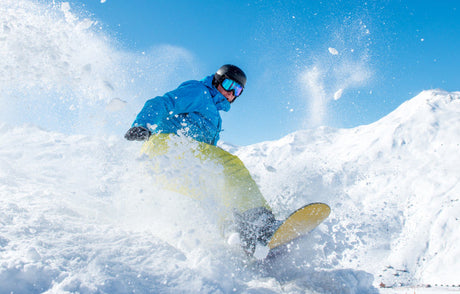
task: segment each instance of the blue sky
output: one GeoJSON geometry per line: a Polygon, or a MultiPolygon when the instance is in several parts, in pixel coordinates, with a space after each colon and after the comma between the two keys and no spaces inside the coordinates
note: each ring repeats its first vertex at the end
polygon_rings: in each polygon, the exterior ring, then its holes
{"type": "Polygon", "coordinates": [[[103,31],[112,37],[120,48],[129,52],[143,52],[160,45],[170,45],[188,50],[198,66],[189,75],[181,73],[170,83],[176,85],[188,79],[199,79],[214,72],[221,64],[232,63],[244,69],[248,76],[247,86],[243,95],[233,104],[231,112],[223,114],[224,130],[221,137],[224,141],[238,145],[246,145],[268,140],[276,140],[294,131],[323,125],[338,128],[348,128],[374,122],[423,90],[437,88],[453,91],[460,91],[460,25],[459,0],[425,1],[294,1],[185,1],[109,0],[105,1],[88,0],[71,2],[83,6],[84,10],[100,23],[103,31]]]}

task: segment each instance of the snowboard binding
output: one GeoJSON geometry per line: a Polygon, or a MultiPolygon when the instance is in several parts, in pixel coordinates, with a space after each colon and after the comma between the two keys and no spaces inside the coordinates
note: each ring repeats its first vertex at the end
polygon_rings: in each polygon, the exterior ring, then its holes
{"type": "Polygon", "coordinates": [[[234,220],[238,234],[239,232],[240,241],[240,245],[248,256],[253,256],[257,245],[267,246],[269,241],[281,223],[281,221],[277,221],[273,213],[265,207],[258,207],[256,208],[250,209],[242,213],[234,211],[234,220]]]}

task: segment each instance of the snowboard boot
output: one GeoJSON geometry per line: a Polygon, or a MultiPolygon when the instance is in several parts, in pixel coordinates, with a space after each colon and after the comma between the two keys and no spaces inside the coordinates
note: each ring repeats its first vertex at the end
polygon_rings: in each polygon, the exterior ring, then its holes
{"type": "Polygon", "coordinates": [[[281,222],[276,220],[273,213],[265,207],[259,207],[250,209],[242,213],[234,212],[234,218],[237,230],[240,236],[241,245],[244,251],[250,256],[254,254],[257,244],[260,244],[266,246],[281,222]]]}

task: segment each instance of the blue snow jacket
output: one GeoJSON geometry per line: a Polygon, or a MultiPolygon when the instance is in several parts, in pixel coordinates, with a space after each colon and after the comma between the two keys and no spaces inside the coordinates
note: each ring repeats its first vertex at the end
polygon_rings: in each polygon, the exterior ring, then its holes
{"type": "Polygon", "coordinates": [[[216,145],[221,131],[222,120],[219,111],[230,111],[230,103],[212,84],[213,74],[200,81],[193,80],[185,82],[176,89],[167,93],[162,96],[158,96],[147,101],[141,111],[137,116],[132,126],[141,126],[146,127],[153,133],[166,133],[183,134],[201,142],[216,145]]]}

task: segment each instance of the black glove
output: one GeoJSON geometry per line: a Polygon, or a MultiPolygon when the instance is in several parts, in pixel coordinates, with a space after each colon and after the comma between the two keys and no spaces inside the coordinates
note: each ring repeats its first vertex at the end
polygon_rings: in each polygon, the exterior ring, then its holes
{"type": "Polygon", "coordinates": [[[137,140],[138,141],[143,141],[148,140],[148,139],[151,134],[151,133],[147,128],[140,126],[136,127],[133,127],[128,130],[124,137],[128,140],[131,141],[137,140]]]}

